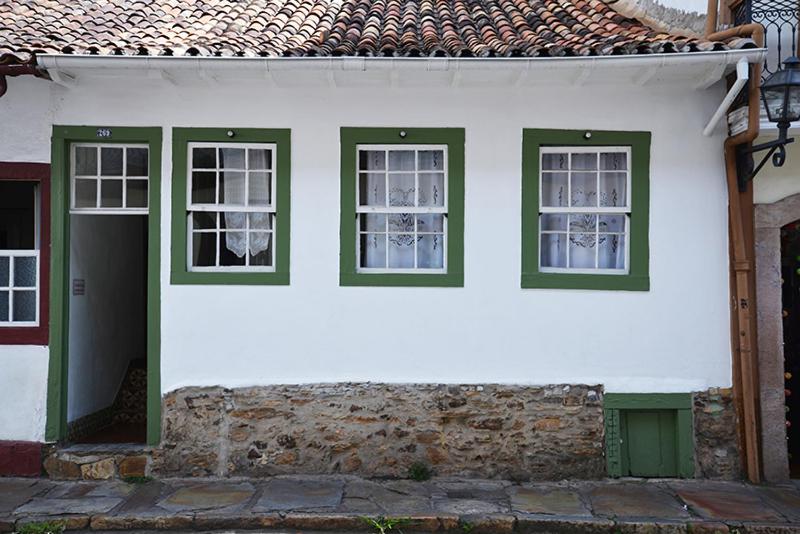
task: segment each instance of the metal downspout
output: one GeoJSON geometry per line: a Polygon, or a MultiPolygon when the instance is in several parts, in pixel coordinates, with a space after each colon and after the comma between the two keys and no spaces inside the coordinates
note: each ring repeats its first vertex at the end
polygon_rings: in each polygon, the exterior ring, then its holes
{"type": "MultiPolygon", "coordinates": [[[[738,356],[740,384],[733,383],[741,402],[741,413],[747,476],[752,483],[761,482],[761,461],[758,416],[758,369],[755,351],[755,333],[754,289],[750,279],[753,272],[752,246],[748,246],[744,220],[745,212],[752,213],[752,183],[748,187],[748,192],[740,193],[738,189],[736,155],[736,147],[754,141],[759,133],[760,110],[759,91],[761,79],[761,64],[754,64],[749,86],[748,103],[748,129],[725,140],[724,149],[729,202],[729,218],[732,252],[731,265],[734,275],[734,303],[736,329],[733,344],[738,356]]],[[[759,24],[747,24],[726,30],[708,34],[706,38],[713,41],[721,41],[737,37],[751,37],[761,49],[764,45],[764,28],[759,24]]],[[[716,1],[710,0],[707,30],[716,24],[717,14],[716,1]]],[[[752,225],[752,217],[747,223],[752,225]]]]}

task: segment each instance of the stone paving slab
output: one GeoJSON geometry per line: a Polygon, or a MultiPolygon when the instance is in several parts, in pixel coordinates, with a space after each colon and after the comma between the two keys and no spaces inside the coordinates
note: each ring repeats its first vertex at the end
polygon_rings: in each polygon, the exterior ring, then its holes
{"type": "Polygon", "coordinates": [[[27,502],[36,495],[43,493],[50,487],[52,483],[44,480],[28,479],[7,479],[3,482],[0,478],[0,509],[0,517],[3,517],[12,512],[27,502]]]}
{"type": "Polygon", "coordinates": [[[787,518],[791,521],[796,522],[800,522],[800,492],[790,487],[766,487],[755,489],[763,501],[787,518]]]}
{"type": "Polygon", "coordinates": [[[656,485],[642,483],[640,484],[608,484],[595,487],[588,494],[594,514],[603,517],[615,518],[620,517],[655,518],[670,520],[686,520],[690,518],[688,510],[670,493],[656,485]]]}
{"type": "Polygon", "coordinates": [[[116,481],[94,482],[48,482],[26,479],[0,479],[0,504],[9,509],[0,513],[0,532],[13,530],[15,524],[48,519],[64,520],[69,530],[114,531],[255,531],[307,533],[311,531],[370,532],[363,516],[404,518],[403,533],[442,532],[481,534],[501,534],[517,532],[632,534],[710,534],[738,532],[744,534],[800,534],[800,492],[795,486],[763,487],[704,481],[577,481],[560,483],[522,484],[500,481],[434,479],[429,482],[369,480],[348,476],[284,476],[260,479],[166,479],[137,485],[116,481]]]}
{"type": "Polygon", "coordinates": [[[252,509],[257,512],[303,510],[334,509],[341,503],[344,490],[344,481],[321,477],[319,481],[294,480],[286,478],[278,478],[271,480],[264,485],[261,496],[252,509]]]}
{"type": "Polygon", "coordinates": [[[253,495],[255,491],[254,486],[249,483],[227,484],[223,485],[213,482],[195,484],[179,488],[168,496],[157,503],[160,508],[176,513],[225,508],[242,508],[253,495]]]}
{"type": "Polygon", "coordinates": [[[510,511],[508,505],[502,505],[495,502],[475,499],[438,499],[433,502],[435,512],[459,515],[479,515],[492,514],[510,511]]]}
{"type": "Polygon", "coordinates": [[[165,494],[169,492],[170,488],[163,482],[154,480],[144,484],[139,484],[124,502],[116,511],[119,515],[166,514],[166,510],[161,509],[157,504],[165,494]]]}
{"type": "Polygon", "coordinates": [[[418,513],[433,513],[433,507],[432,498],[446,498],[446,492],[430,483],[425,482],[401,481],[372,481],[360,479],[347,480],[343,501],[338,510],[349,513],[355,505],[360,509],[376,509],[378,514],[384,515],[388,513],[403,515],[418,513]]]}
{"type": "Polygon", "coordinates": [[[589,510],[583,502],[577,492],[562,488],[544,487],[523,487],[510,488],[511,506],[513,511],[529,514],[557,515],[578,517],[591,515],[589,510]]]}
{"type": "Polygon", "coordinates": [[[85,496],[77,499],[63,499],[35,498],[18,508],[14,513],[19,514],[54,515],[77,514],[84,514],[105,513],[121,503],[123,499],[110,497],[89,497],[85,496]]]}
{"type": "Polygon", "coordinates": [[[709,482],[705,484],[694,484],[676,487],[676,495],[689,506],[691,510],[703,518],[711,520],[759,522],[781,522],[785,520],[779,512],[769,506],[750,488],[742,484],[722,484],[709,482]]]}

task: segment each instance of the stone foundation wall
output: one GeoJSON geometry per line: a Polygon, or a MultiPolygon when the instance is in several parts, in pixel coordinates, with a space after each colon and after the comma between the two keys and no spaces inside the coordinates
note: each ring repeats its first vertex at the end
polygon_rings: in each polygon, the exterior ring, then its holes
{"type": "Polygon", "coordinates": [[[188,387],[168,393],[164,399],[162,448],[153,452],[153,473],[162,476],[257,476],[296,473],[348,473],[366,476],[406,477],[411,464],[420,461],[431,467],[436,474],[496,478],[550,480],[569,478],[590,479],[604,477],[602,386],[562,385],[543,387],[504,386],[396,385],[360,383],[271,386],[233,389],[188,387]]]}
{"type": "Polygon", "coordinates": [[[713,388],[705,392],[697,392],[693,394],[695,446],[695,476],[699,478],[724,479],[740,479],[742,474],[737,432],[737,418],[731,389],[713,388]]]}

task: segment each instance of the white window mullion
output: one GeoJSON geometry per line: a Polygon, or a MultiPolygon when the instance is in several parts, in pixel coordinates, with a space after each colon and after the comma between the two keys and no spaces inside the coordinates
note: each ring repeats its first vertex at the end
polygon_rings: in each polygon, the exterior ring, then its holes
{"type": "Polygon", "coordinates": [[[9,299],[8,322],[13,323],[15,318],[14,315],[14,288],[15,284],[14,277],[15,257],[10,255],[9,260],[9,299]]]}
{"type": "Polygon", "coordinates": [[[218,227],[215,233],[216,238],[215,257],[215,267],[220,267],[220,249],[222,242],[223,237],[223,233],[218,227]]]}
{"type": "Polygon", "coordinates": [[[124,148],[122,151],[123,156],[122,163],[122,209],[127,207],[126,191],[127,193],[127,159],[128,149],[124,148]]]}
{"type": "MultiPolygon", "coordinates": [[[[101,207],[102,176],[98,175],[96,182],[96,197],[95,208],[100,209],[101,207]]],[[[101,162],[98,159],[98,172],[99,174],[101,162]]]]}
{"type": "Polygon", "coordinates": [[[571,189],[572,181],[572,153],[569,153],[567,159],[567,193],[566,206],[570,209],[572,206],[572,187],[571,189]]]}
{"type": "MultiPolygon", "coordinates": [[[[383,173],[385,185],[384,189],[385,199],[384,206],[389,207],[390,205],[390,187],[388,167],[388,150],[385,150],[382,152],[384,161],[383,173]]],[[[388,252],[388,239],[387,241],[387,254],[388,252]]],[[[388,256],[386,265],[388,266],[388,256]]]]}
{"type": "Polygon", "coordinates": [[[417,222],[417,218],[416,214],[412,214],[413,220],[413,239],[412,243],[414,262],[413,261],[414,268],[419,268],[418,261],[417,245],[418,233],[417,222]]]}
{"type": "Polygon", "coordinates": [[[35,314],[34,319],[37,324],[39,323],[40,311],[40,283],[41,285],[40,276],[40,253],[38,249],[35,254],[35,289],[34,293],[35,305],[35,314]]]}
{"type": "Polygon", "coordinates": [[[595,224],[595,248],[594,268],[597,269],[599,268],[599,255],[600,241],[599,226],[600,220],[599,215],[595,215],[596,219],[595,224]]]}
{"type": "Polygon", "coordinates": [[[250,223],[249,218],[250,220],[249,214],[245,214],[245,266],[249,266],[250,258],[250,253],[249,255],[250,247],[250,223]]]}

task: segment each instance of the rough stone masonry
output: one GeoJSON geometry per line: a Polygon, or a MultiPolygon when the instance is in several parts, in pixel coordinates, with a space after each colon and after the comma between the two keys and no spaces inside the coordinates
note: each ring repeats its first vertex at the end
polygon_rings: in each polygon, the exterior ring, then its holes
{"type": "Polygon", "coordinates": [[[153,454],[153,472],[162,476],[259,476],[281,474],[319,474],[346,473],[375,477],[406,477],[411,464],[422,461],[438,475],[547,480],[570,478],[598,478],[604,476],[602,386],[556,385],[541,387],[494,385],[409,385],[359,383],[349,384],[282,385],[232,389],[188,387],[171,392],[164,398],[162,447],[153,454]]]}
{"type": "MultiPolygon", "coordinates": [[[[218,387],[188,387],[168,393],[164,400],[162,445],[152,451],[151,472],[157,476],[264,476],[282,474],[327,474],[344,473],[372,477],[406,477],[411,464],[422,461],[438,475],[527,480],[593,479],[605,476],[603,412],[603,386],[561,384],[541,387],[497,385],[466,385],[341,383],[337,384],[282,385],[229,389],[218,387]]],[[[701,478],[736,479],[741,475],[735,413],[731,389],[713,389],[692,394],[696,476],[701,478]]]]}

